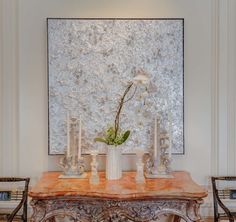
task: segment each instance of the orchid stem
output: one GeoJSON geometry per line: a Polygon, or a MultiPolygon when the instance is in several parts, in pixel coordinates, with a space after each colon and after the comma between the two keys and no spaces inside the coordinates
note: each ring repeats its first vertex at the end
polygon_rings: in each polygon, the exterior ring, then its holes
{"type": "MultiPolygon", "coordinates": [[[[125,102],[126,102],[131,99],[126,100],[126,101],[124,100],[127,94],[133,85],[133,83],[132,83],[130,84],[129,84],[124,93],[123,96],[122,96],[119,104],[117,113],[115,119],[115,134],[114,141],[116,138],[118,133],[120,120],[120,114],[123,106],[125,102]]],[[[134,93],[131,98],[133,97],[135,93],[134,93]]],[[[136,92],[136,87],[135,90],[136,92]]]]}

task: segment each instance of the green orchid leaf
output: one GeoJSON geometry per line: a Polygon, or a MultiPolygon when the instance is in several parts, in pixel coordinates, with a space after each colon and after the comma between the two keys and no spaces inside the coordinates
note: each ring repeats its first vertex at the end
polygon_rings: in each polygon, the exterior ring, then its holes
{"type": "Polygon", "coordinates": [[[106,140],[102,138],[97,137],[97,138],[94,139],[96,143],[97,142],[102,142],[108,144],[106,140]]]}
{"type": "Polygon", "coordinates": [[[123,135],[123,139],[122,137],[123,142],[121,143],[124,143],[128,138],[130,134],[130,130],[127,130],[123,135]]]}

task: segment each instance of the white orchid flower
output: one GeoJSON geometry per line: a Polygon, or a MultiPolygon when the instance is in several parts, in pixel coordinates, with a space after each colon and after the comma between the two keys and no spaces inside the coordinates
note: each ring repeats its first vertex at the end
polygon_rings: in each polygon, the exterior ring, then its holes
{"type": "Polygon", "coordinates": [[[133,83],[136,84],[141,84],[146,85],[148,84],[150,80],[147,73],[142,69],[138,70],[137,74],[133,79],[133,83]]]}

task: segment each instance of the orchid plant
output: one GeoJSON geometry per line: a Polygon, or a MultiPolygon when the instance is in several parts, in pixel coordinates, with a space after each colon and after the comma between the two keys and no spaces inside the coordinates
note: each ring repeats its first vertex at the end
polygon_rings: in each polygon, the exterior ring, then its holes
{"type": "Polygon", "coordinates": [[[128,85],[121,98],[119,104],[117,112],[115,118],[114,125],[110,127],[105,131],[104,136],[105,137],[99,137],[95,138],[96,143],[97,142],[102,142],[107,144],[108,145],[112,145],[117,146],[122,144],[129,138],[131,131],[129,130],[123,131],[120,127],[120,115],[123,107],[125,103],[131,100],[134,96],[136,92],[137,86],[139,84],[148,84],[149,80],[147,75],[145,71],[142,69],[140,69],[137,74],[134,78],[132,82],[128,85]],[[134,86],[134,92],[127,100],[126,97],[128,93],[134,86]]]}

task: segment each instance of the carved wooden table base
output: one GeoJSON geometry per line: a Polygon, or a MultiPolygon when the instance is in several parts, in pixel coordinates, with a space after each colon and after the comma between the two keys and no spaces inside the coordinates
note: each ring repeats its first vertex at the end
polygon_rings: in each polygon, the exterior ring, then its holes
{"type": "Polygon", "coordinates": [[[201,218],[199,214],[199,207],[202,201],[186,200],[167,200],[163,199],[159,200],[142,200],[128,201],[106,200],[82,200],[70,200],[57,199],[53,200],[32,200],[31,204],[33,208],[33,213],[32,217],[31,222],[36,222],[53,221],[54,216],[65,217],[69,217],[72,221],[89,222],[128,222],[132,221],[139,222],[147,222],[156,221],[161,215],[166,214],[173,214],[178,216],[182,218],[187,222],[194,221],[201,221],[201,218]]]}
{"type": "Polygon", "coordinates": [[[198,211],[203,198],[207,196],[207,191],[194,182],[191,178],[190,174],[186,172],[180,171],[172,173],[173,178],[155,179],[146,179],[145,184],[137,184],[135,180],[135,172],[124,172],[122,179],[113,181],[106,180],[104,172],[99,173],[100,181],[99,185],[93,185],[89,184],[89,177],[82,179],[58,179],[60,172],[45,172],[42,177],[29,193],[32,199],[31,204],[33,208],[33,214],[30,222],[53,222],[55,217],[62,221],[97,222],[155,222],[161,215],[170,214],[177,215],[174,222],[179,222],[180,217],[188,222],[193,221],[202,221],[198,211]]]}

